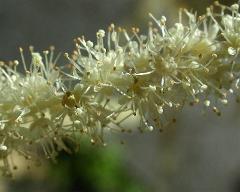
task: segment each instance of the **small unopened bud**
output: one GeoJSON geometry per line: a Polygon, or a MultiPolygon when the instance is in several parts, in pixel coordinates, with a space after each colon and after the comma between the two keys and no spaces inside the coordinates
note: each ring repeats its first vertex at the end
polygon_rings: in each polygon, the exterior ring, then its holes
{"type": "Polygon", "coordinates": [[[149,89],[154,92],[156,91],[156,86],[149,85],[149,89]]]}
{"type": "Polygon", "coordinates": [[[228,102],[228,100],[226,99],[222,99],[220,100],[223,104],[227,104],[228,102]]]}
{"type": "Polygon", "coordinates": [[[93,47],[93,42],[91,41],[87,41],[87,46],[91,48],[93,47]]]}
{"type": "Polygon", "coordinates": [[[0,151],[6,151],[8,149],[7,146],[6,146],[2,144],[0,146],[0,151]]]}
{"type": "Polygon", "coordinates": [[[97,36],[103,38],[105,35],[105,31],[101,29],[97,32],[97,36]]]}
{"type": "Polygon", "coordinates": [[[228,50],[229,55],[233,56],[236,55],[237,52],[235,48],[231,47],[229,47],[228,50]]]}
{"type": "Polygon", "coordinates": [[[238,11],[239,7],[239,5],[237,4],[233,4],[231,7],[232,10],[237,11],[238,11]]]}
{"type": "Polygon", "coordinates": [[[44,65],[42,61],[42,58],[40,54],[36,52],[32,52],[32,61],[33,65],[40,67],[44,65]]]}
{"type": "Polygon", "coordinates": [[[205,84],[203,84],[202,86],[201,84],[201,89],[204,90],[205,90],[209,87],[205,84]]]}
{"type": "Polygon", "coordinates": [[[161,20],[161,24],[164,25],[165,25],[165,24],[167,20],[165,16],[162,16],[160,22],[161,20]]]}
{"type": "Polygon", "coordinates": [[[205,106],[209,107],[210,105],[210,101],[209,100],[205,100],[204,103],[205,106]]]}
{"type": "Polygon", "coordinates": [[[164,107],[161,106],[157,107],[157,109],[159,114],[163,114],[163,108],[164,107]]]}

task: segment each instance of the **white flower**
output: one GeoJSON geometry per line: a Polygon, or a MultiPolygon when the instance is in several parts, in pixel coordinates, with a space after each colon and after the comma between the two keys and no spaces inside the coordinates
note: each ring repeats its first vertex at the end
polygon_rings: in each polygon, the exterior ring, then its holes
{"type": "Polygon", "coordinates": [[[42,67],[44,65],[42,59],[42,55],[41,57],[40,53],[35,52],[31,53],[32,55],[32,62],[34,66],[42,67]]]}
{"type": "MultiPolygon", "coordinates": [[[[34,153],[40,144],[47,158],[55,159],[59,149],[70,151],[64,142],[66,138],[77,143],[80,135],[87,135],[92,143],[105,145],[105,137],[106,131],[123,131],[122,124],[125,120],[134,116],[140,116],[139,126],[141,131],[160,129],[170,122],[176,122],[175,118],[167,118],[167,111],[176,111],[187,103],[193,105],[201,102],[208,108],[212,103],[206,98],[213,98],[223,104],[228,104],[227,95],[236,92],[239,87],[239,69],[238,65],[240,40],[240,16],[238,12],[239,7],[236,3],[230,7],[222,7],[222,13],[214,13],[208,7],[206,16],[198,17],[190,11],[184,10],[184,15],[188,20],[187,24],[182,22],[183,14],[180,10],[179,22],[168,29],[167,20],[163,15],[160,20],[149,14],[155,24],[150,23],[147,35],[141,34],[139,28],[132,28],[131,32],[121,28],[116,29],[112,23],[106,33],[102,28],[96,33],[97,39],[96,44],[82,37],[75,40],[76,48],[71,56],[66,52],[65,56],[70,64],[63,67],[56,67],[57,57],[54,61],[54,48],[52,47],[41,54],[31,48],[32,60],[30,65],[26,62],[21,47],[20,51],[25,74],[20,74],[17,69],[18,61],[8,63],[0,62],[0,141],[0,160],[6,163],[5,168],[9,172],[8,157],[13,151],[17,151],[29,159],[38,155],[34,153]],[[225,13],[225,9],[231,10],[231,14],[225,13]],[[224,38],[219,35],[223,34],[224,38]]],[[[218,116],[222,115],[217,106],[213,106],[213,110],[218,116]]]]}
{"type": "Polygon", "coordinates": [[[8,148],[6,148],[8,147],[2,144],[0,146],[0,151],[7,151],[8,148]]]}

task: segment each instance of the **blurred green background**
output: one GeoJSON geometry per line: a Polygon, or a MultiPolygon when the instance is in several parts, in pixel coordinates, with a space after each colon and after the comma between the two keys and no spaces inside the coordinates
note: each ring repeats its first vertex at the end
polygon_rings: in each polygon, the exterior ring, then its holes
{"type": "MultiPolygon", "coordinates": [[[[240,192],[240,133],[239,106],[232,102],[222,109],[223,116],[217,117],[210,111],[205,112],[200,108],[186,107],[181,113],[176,115],[177,123],[170,126],[161,134],[155,131],[151,133],[125,133],[109,135],[109,145],[103,148],[90,145],[88,142],[82,142],[78,154],[71,155],[61,152],[57,163],[44,162],[42,166],[38,167],[22,163],[13,179],[0,178],[0,192],[48,192],[52,191],[67,192],[150,192],[240,192]]],[[[113,22],[117,25],[129,27],[138,25],[143,32],[147,32],[147,24],[150,19],[147,14],[150,12],[157,17],[166,16],[170,25],[176,21],[178,16],[178,8],[182,7],[195,10],[200,14],[204,13],[207,6],[211,5],[213,1],[205,0],[94,0],[0,0],[0,60],[7,60],[19,59],[18,47],[21,46],[26,49],[30,45],[34,45],[37,51],[43,50],[54,44],[58,51],[69,52],[73,49],[73,38],[82,35],[91,40],[95,40],[96,31],[100,28],[106,29],[109,24],[113,22]]],[[[226,0],[220,2],[230,5],[236,1],[226,0]]],[[[126,126],[135,127],[136,122],[127,122],[126,126]]]]}

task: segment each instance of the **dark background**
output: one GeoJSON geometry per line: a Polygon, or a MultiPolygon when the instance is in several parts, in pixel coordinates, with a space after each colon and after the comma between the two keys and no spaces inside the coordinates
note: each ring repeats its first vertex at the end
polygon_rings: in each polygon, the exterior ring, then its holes
{"type": "MultiPolygon", "coordinates": [[[[192,8],[200,13],[203,13],[207,5],[210,5],[214,1],[204,0],[193,0],[191,1],[183,0],[105,0],[0,0],[0,59],[5,60],[11,60],[19,57],[18,50],[19,46],[26,48],[30,45],[34,46],[40,51],[48,48],[50,45],[54,45],[58,50],[63,52],[73,50],[73,38],[83,35],[92,40],[94,40],[96,31],[101,28],[106,29],[109,24],[113,22],[117,25],[124,26],[140,26],[144,31],[149,19],[148,12],[150,12],[157,16],[165,15],[171,18],[177,18],[178,13],[177,11],[178,7],[192,8]]],[[[234,1],[225,0],[225,3],[230,4],[234,1]]]]}

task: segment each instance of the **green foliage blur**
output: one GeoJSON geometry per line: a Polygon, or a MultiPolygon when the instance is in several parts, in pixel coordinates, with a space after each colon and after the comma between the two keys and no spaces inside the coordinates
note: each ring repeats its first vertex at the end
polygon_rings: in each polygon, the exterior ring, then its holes
{"type": "Polygon", "coordinates": [[[119,148],[110,146],[104,147],[95,146],[82,142],[78,152],[73,154],[69,154],[65,152],[61,152],[56,163],[50,163],[44,174],[44,179],[38,180],[30,175],[26,174],[26,175],[14,181],[10,181],[7,187],[7,191],[14,192],[60,192],[108,192],[145,192],[146,190],[141,181],[133,176],[129,167],[124,166],[124,162],[121,157],[121,151],[119,148]]]}
{"type": "Polygon", "coordinates": [[[122,191],[129,192],[136,192],[145,191],[143,186],[136,180],[138,179],[132,177],[127,171],[127,167],[124,166],[121,157],[120,158],[121,152],[116,147],[102,148],[83,144],[80,148],[79,152],[72,156],[65,153],[61,153],[59,162],[51,167],[50,166],[49,173],[49,177],[52,178],[53,185],[57,186],[57,191],[90,191],[94,192],[111,191],[118,192],[122,191]]]}

